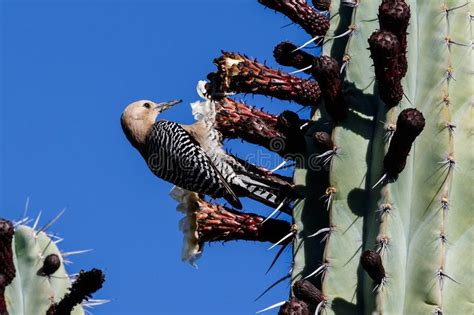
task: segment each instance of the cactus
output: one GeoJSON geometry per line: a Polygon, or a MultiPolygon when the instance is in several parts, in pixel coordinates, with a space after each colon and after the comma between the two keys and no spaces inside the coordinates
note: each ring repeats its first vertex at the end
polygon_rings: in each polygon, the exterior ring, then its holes
{"type": "MultiPolygon", "coordinates": [[[[207,76],[209,81],[200,95],[215,105],[214,125],[224,138],[238,138],[267,148],[295,163],[294,184],[301,197],[289,212],[295,226],[291,228],[293,250],[292,287],[290,298],[262,311],[281,306],[279,314],[306,314],[323,312],[327,314],[470,314],[474,312],[473,216],[474,156],[472,152],[473,118],[473,5],[467,0],[376,0],[313,0],[313,7],[304,0],[257,0],[263,5],[285,15],[313,38],[301,46],[286,41],[277,45],[272,53],[279,64],[299,70],[291,74],[272,68],[237,52],[225,52],[213,61],[218,69],[207,76]],[[290,101],[312,109],[310,121],[302,119],[295,113],[286,111],[279,115],[273,115],[227,98],[236,93],[253,93],[290,101]],[[304,50],[311,42],[322,48],[322,56],[314,56],[304,50]],[[297,76],[298,71],[312,76],[309,80],[297,76]]],[[[187,241],[185,260],[192,261],[200,254],[205,241],[251,240],[268,241],[287,246],[288,235],[278,241],[262,231],[269,231],[276,223],[253,214],[237,213],[218,205],[213,205],[188,192],[179,198],[179,210],[186,213],[187,223],[181,225],[187,241]],[[193,198],[195,206],[188,205],[193,198]]],[[[249,169],[277,178],[273,173],[251,165],[249,169]]],[[[290,225],[278,222],[285,229],[271,232],[281,237],[290,225]]]]}
{"type": "MultiPolygon", "coordinates": [[[[0,219],[0,315],[28,315],[45,314],[49,315],[84,314],[85,312],[81,303],[88,300],[91,294],[100,288],[104,280],[102,271],[95,269],[87,272],[81,271],[77,277],[72,282],[64,267],[64,258],[69,254],[60,252],[55,241],[45,232],[59,216],[42,228],[36,231],[37,220],[33,228],[19,223],[15,228],[12,222],[0,219]]],[[[102,304],[106,300],[96,300],[92,305],[102,304]]]]}

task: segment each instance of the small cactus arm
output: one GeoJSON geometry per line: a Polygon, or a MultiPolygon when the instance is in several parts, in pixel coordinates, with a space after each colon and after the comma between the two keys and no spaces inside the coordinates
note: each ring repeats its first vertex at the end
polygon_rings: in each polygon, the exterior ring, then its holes
{"type": "MultiPolygon", "coordinates": [[[[61,253],[57,247],[55,241],[46,234],[45,228],[39,230],[25,225],[18,225],[14,228],[13,224],[9,221],[0,219],[0,315],[36,315],[40,314],[49,315],[80,315],[85,313],[81,303],[87,301],[91,294],[101,287],[105,277],[100,270],[94,269],[88,272],[81,271],[78,276],[73,282],[65,270],[64,261],[65,253],[61,253]]],[[[97,305],[106,301],[98,301],[97,305]]]]}

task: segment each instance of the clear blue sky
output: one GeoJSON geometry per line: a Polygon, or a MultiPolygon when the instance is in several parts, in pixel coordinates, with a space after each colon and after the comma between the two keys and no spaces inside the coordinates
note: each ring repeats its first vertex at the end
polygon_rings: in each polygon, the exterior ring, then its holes
{"type": "MultiPolygon", "coordinates": [[[[66,214],[51,230],[66,238],[60,245],[66,251],[93,248],[94,252],[74,257],[74,264],[69,267],[70,272],[95,267],[103,268],[107,276],[105,287],[94,297],[112,299],[111,303],[96,308],[93,314],[188,314],[217,315],[250,314],[273,303],[288,298],[288,283],[281,284],[258,302],[252,302],[268,285],[288,272],[292,258],[288,250],[268,276],[264,274],[276,251],[267,252],[268,244],[236,242],[207,246],[196,270],[180,260],[182,236],[178,229],[180,214],[175,211],[175,203],[168,195],[171,185],[156,178],[149,172],[141,158],[123,136],[119,121],[123,108],[132,101],[145,98],[160,101],[182,97],[184,103],[165,113],[162,117],[186,123],[192,122],[189,103],[198,99],[195,90],[196,82],[215,69],[212,60],[219,55],[221,49],[241,52],[276,66],[271,56],[274,45],[287,38],[300,44],[309,38],[295,26],[281,28],[290,22],[280,15],[264,9],[256,0],[174,1],[78,1],[42,1],[2,0],[1,5],[1,37],[0,194],[0,216],[15,219],[20,216],[27,196],[31,197],[30,216],[43,211],[43,223],[67,206],[66,214]]],[[[249,103],[262,106],[273,112],[299,108],[288,103],[249,97],[249,103]]],[[[243,157],[255,151],[256,147],[233,142],[228,146],[243,157]]],[[[245,210],[267,214],[272,210],[262,205],[248,202],[245,210]]]]}

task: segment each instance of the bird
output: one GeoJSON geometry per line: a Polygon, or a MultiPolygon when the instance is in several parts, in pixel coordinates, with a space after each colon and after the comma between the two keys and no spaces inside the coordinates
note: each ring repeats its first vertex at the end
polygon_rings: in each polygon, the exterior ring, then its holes
{"type": "MultiPolygon", "coordinates": [[[[139,152],[154,175],[181,188],[214,198],[224,198],[233,208],[242,209],[242,204],[239,197],[246,196],[273,207],[280,205],[286,198],[286,193],[291,189],[289,184],[275,183],[248,169],[223,149],[219,134],[213,127],[212,111],[205,111],[207,116],[190,125],[186,125],[166,120],[157,120],[158,115],[182,101],[180,100],[156,103],[150,100],[140,100],[127,105],[121,116],[121,125],[124,133],[131,145],[139,152]]],[[[202,105],[209,105],[209,101],[202,105]]]]}

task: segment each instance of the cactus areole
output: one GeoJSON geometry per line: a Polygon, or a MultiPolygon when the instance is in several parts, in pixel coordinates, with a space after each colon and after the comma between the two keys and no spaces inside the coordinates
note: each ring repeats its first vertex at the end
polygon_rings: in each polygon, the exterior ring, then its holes
{"type": "MultiPolygon", "coordinates": [[[[272,137],[294,144],[291,152],[303,155],[304,159],[295,159],[294,183],[304,195],[290,212],[297,231],[292,238],[293,251],[292,288],[289,299],[273,306],[281,306],[280,314],[473,314],[474,274],[473,253],[474,155],[472,150],[473,120],[473,3],[465,0],[381,0],[314,1],[310,4],[303,0],[258,0],[260,4],[287,16],[290,21],[300,26],[311,38],[307,43],[280,42],[273,50],[274,59],[283,66],[299,70],[292,74],[261,64],[239,52],[225,52],[214,61],[218,70],[208,75],[207,93],[217,104],[217,127],[225,138],[237,138],[269,148],[272,137]],[[235,93],[255,93],[312,107],[311,117],[300,117],[290,112],[272,115],[238,104],[226,97],[235,93]],[[313,56],[306,47],[311,44],[322,46],[322,56],[313,56]],[[285,132],[285,126],[300,126],[301,132],[285,132]],[[306,79],[299,77],[296,72],[305,72],[306,79]]],[[[289,152],[275,152],[283,156],[289,152]]]]}

